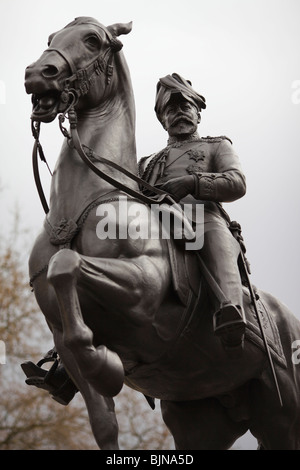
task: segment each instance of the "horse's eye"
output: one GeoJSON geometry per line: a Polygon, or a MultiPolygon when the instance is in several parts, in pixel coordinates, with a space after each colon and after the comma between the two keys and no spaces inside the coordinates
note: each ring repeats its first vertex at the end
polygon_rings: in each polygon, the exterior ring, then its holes
{"type": "Polygon", "coordinates": [[[85,39],[85,43],[89,48],[94,49],[99,49],[100,47],[100,41],[98,37],[93,35],[94,36],[90,36],[85,39]]]}

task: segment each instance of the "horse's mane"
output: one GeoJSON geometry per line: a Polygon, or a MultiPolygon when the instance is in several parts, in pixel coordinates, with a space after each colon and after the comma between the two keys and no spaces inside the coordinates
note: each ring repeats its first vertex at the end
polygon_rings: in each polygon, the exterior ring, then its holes
{"type": "MultiPolygon", "coordinates": [[[[83,17],[78,17],[73,20],[73,21],[69,23],[63,28],[61,29],[65,29],[74,26],[86,24],[90,24],[102,29],[108,34],[107,32],[107,28],[97,20],[95,18],[82,16],[83,17]]],[[[49,36],[48,41],[48,47],[50,44],[52,39],[55,35],[58,32],[54,32],[49,36]]]]}
{"type": "Polygon", "coordinates": [[[106,29],[105,26],[104,26],[97,20],[95,18],[82,16],[83,17],[78,17],[73,20],[73,21],[66,25],[63,29],[65,29],[69,27],[84,24],[92,24],[92,25],[106,29]]]}

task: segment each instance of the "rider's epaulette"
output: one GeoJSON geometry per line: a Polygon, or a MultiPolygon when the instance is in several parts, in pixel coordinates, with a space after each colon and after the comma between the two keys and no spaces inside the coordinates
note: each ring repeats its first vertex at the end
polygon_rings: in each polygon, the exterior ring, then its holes
{"type": "Polygon", "coordinates": [[[218,143],[222,141],[223,140],[228,140],[232,145],[232,141],[226,136],[219,136],[215,137],[207,136],[208,137],[203,137],[200,139],[206,141],[204,142],[213,143],[218,143]]]}

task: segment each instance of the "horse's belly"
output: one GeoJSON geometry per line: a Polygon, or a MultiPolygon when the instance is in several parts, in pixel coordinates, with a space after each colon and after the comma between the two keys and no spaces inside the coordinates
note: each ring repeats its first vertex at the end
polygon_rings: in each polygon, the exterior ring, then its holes
{"type": "Polygon", "coordinates": [[[258,377],[265,364],[264,354],[254,345],[246,340],[243,352],[231,357],[226,353],[218,339],[210,332],[206,338],[197,338],[197,328],[186,328],[177,343],[170,348],[168,353],[155,363],[136,367],[127,375],[126,380],[127,385],[138,390],[146,395],[165,400],[178,401],[195,400],[224,394],[239,387],[252,378],[258,377]]]}
{"type": "MultiPolygon", "coordinates": [[[[153,364],[137,366],[130,371],[127,377],[127,384],[147,395],[162,399],[178,401],[200,399],[224,394],[233,390],[252,379],[259,378],[265,367],[269,367],[265,347],[258,328],[256,316],[251,305],[249,294],[244,292],[244,306],[247,319],[247,325],[244,349],[234,353],[228,354],[217,337],[213,333],[212,319],[209,311],[202,310],[194,315],[175,344],[170,344],[167,353],[153,364]]],[[[286,368],[286,360],[283,353],[276,324],[272,320],[272,311],[282,311],[282,307],[272,305],[265,296],[261,293],[266,309],[262,312],[265,334],[267,338],[273,362],[279,367],[286,368]]],[[[262,305],[258,300],[258,307],[261,312],[262,305]]]]}

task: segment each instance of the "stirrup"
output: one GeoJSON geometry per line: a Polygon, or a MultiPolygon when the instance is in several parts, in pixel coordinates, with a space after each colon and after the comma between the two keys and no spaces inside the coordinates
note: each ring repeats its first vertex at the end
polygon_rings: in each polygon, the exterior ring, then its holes
{"type": "Polygon", "coordinates": [[[231,350],[243,348],[245,331],[246,329],[246,322],[245,318],[244,313],[241,307],[230,304],[226,304],[221,307],[221,309],[214,314],[213,319],[214,333],[220,338],[225,349],[231,350]]]}
{"type": "Polygon", "coordinates": [[[78,390],[74,383],[67,374],[62,364],[57,357],[56,352],[51,356],[47,356],[41,360],[36,364],[28,360],[20,365],[27,378],[24,382],[28,385],[32,385],[45,390],[49,392],[54,400],[65,406],[71,401],[78,390]],[[53,362],[53,364],[49,370],[40,367],[47,362],[53,362]]]}

